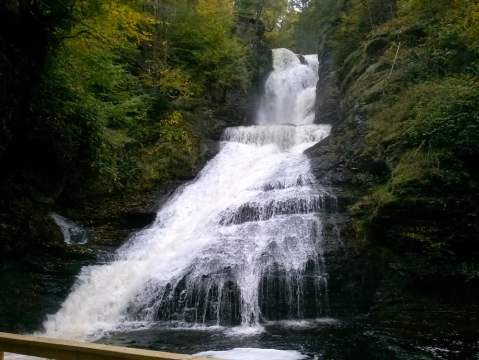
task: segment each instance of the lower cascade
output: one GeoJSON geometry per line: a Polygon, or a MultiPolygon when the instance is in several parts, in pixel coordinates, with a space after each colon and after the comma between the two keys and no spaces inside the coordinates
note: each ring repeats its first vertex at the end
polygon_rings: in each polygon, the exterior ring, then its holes
{"type": "Polygon", "coordinates": [[[165,322],[169,326],[195,325],[200,326],[239,326],[255,329],[267,321],[324,317],[328,312],[327,275],[322,257],[322,226],[320,213],[336,206],[335,198],[316,182],[304,151],[328,135],[330,126],[313,124],[318,61],[316,54],[300,57],[286,49],[274,49],[274,69],[268,78],[255,125],[225,129],[219,153],[207,164],[194,181],[180,188],[159,211],[152,226],[136,234],[116,252],[114,260],[108,263],[83,268],[73,288],[57,313],[48,317],[43,326],[47,336],[74,338],[98,338],[106,332],[165,322]]]}

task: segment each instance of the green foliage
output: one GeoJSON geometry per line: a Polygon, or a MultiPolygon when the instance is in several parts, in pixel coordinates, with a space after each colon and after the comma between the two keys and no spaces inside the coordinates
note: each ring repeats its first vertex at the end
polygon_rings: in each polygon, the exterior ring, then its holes
{"type": "Polygon", "coordinates": [[[479,82],[475,78],[466,77],[462,78],[449,78],[436,82],[429,82],[422,84],[413,90],[418,100],[414,107],[415,121],[405,135],[411,145],[423,144],[427,147],[444,150],[452,153],[459,158],[470,157],[479,155],[479,82]]]}
{"type": "Polygon", "coordinates": [[[154,143],[143,151],[141,156],[142,172],[141,182],[142,186],[152,185],[158,182],[165,182],[180,179],[188,179],[192,176],[200,158],[199,141],[193,134],[189,126],[180,112],[174,111],[167,116],[161,123],[158,130],[160,135],[154,143]]]}
{"type": "Polygon", "coordinates": [[[411,12],[419,16],[425,16],[429,15],[429,16],[437,14],[438,12],[442,12],[447,11],[453,1],[449,0],[402,0],[400,4],[404,12],[411,12]]]}
{"type": "Polygon", "coordinates": [[[336,27],[332,40],[333,55],[337,64],[343,64],[352,51],[359,48],[366,39],[370,32],[387,21],[393,18],[396,10],[396,0],[351,0],[344,9],[336,23],[336,27]]]}
{"type": "Polygon", "coordinates": [[[242,16],[252,18],[256,21],[260,21],[264,26],[266,31],[265,38],[272,48],[279,48],[283,47],[295,49],[295,31],[301,9],[306,11],[309,0],[235,0],[235,7],[238,13],[242,16]]]}
{"type": "Polygon", "coordinates": [[[352,211],[356,213],[361,213],[365,211],[370,212],[369,208],[371,205],[375,206],[374,210],[372,211],[373,215],[379,208],[395,201],[396,198],[388,187],[383,185],[376,187],[366,196],[352,206],[352,211]]]}
{"type": "Polygon", "coordinates": [[[202,91],[223,91],[232,87],[239,87],[244,91],[248,85],[247,81],[246,58],[247,53],[246,48],[233,34],[234,21],[232,4],[225,0],[199,0],[195,7],[187,7],[180,9],[175,22],[170,25],[168,41],[174,44],[169,57],[173,63],[181,66],[184,71],[188,72],[202,91]]]}
{"type": "Polygon", "coordinates": [[[286,48],[293,49],[296,47],[295,40],[295,32],[298,22],[299,17],[299,13],[293,8],[284,8],[286,9],[279,19],[277,21],[271,31],[266,34],[266,40],[270,43],[272,48],[286,48]]]}
{"type": "Polygon", "coordinates": [[[272,31],[279,26],[282,19],[291,9],[292,4],[287,1],[289,0],[236,0],[234,5],[238,12],[244,16],[249,16],[262,21],[265,25],[268,32],[272,31]]]}
{"type": "Polygon", "coordinates": [[[441,172],[438,166],[438,158],[436,153],[433,154],[424,152],[420,150],[408,151],[402,154],[400,159],[392,172],[389,184],[391,191],[398,196],[418,195],[421,191],[433,193],[438,190],[435,186],[441,184],[441,172]]]}
{"type": "Polygon", "coordinates": [[[198,0],[192,7],[189,1],[158,1],[153,5],[142,0],[83,0],[72,4],[72,27],[57,28],[58,48],[50,54],[41,86],[36,91],[33,111],[41,129],[37,137],[58,160],[50,161],[59,173],[68,173],[62,185],[65,193],[80,196],[91,193],[101,193],[152,185],[154,181],[167,181],[189,176],[199,160],[197,140],[177,109],[188,107],[188,103],[219,101],[230,88],[245,92],[249,85],[250,74],[247,65],[248,49],[234,34],[233,2],[226,0],[198,0]]]}
{"type": "MultiPolygon", "coordinates": [[[[25,238],[25,245],[37,240],[29,224],[30,219],[43,217],[53,206],[81,207],[92,199],[107,195],[114,196],[192,177],[197,171],[207,151],[203,138],[208,136],[216,137],[230,117],[242,118],[244,109],[237,111],[244,103],[252,81],[258,82],[261,73],[254,64],[261,63],[253,54],[263,52],[269,54],[262,40],[263,32],[260,21],[256,22],[243,18],[238,19],[233,0],[31,0],[27,1],[9,0],[0,4],[0,109],[0,165],[2,169],[0,180],[0,238],[7,239],[7,247],[0,243],[0,248],[11,251],[19,238],[25,238]]],[[[270,1],[261,17],[276,25],[278,1],[270,1]]]]}
{"type": "Polygon", "coordinates": [[[365,132],[365,144],[351,150],[372,162],[384,163],[389,169],[383,177],[374,177],[372,172],[365,168],[354,174],[355,185],[360,184],[365,191],[353,207],[354,227],[360,238],[366,237],[398,251],[424,252],[430,254],[460,254],[467,257],[478,253],[479,248],[470,242],[477,234],[479,174],[475,163],[479,153],[479,57],[477,37],[479,33],[479,4],[474,0],[356,0],[344,1],[315,0],[301,16],[297,34],[313,29],[325,35],[320,44],[332,53],[332,69],[340,86],[345,118],[336,131],[337,137],[351,141],[347,134],[340,133],[350,131],[348,125],[365,132]],[[360,117],[362,121],[352,125],[347,119],[360,117]]]}
{"type": "Polygon", "coordinates": [[[147,28],[153,24],[151,17],[137,10],[126,2],[106,1],[99,3],[95,1],[83,1],[78,4],[76,9],[79,19],[74,28],[60,35],[65,39],[54,55],[50,57],[42,88],[36,95],[38,104],[36,109],[41,123],[55,128],[53,133],[57,134],[62,141],[52,138],[52,154],[68,154],[67,158],[62,159],[62,170],[71,174],[66,179],[66,191],[78,188],[103,192],[112,190],[125,184],[129,179],[129,174],[122,171],[122,164],[127,152],[126,147],[130,145],[139,125],[146,120],[149,100],[142,88],[140,80],[132,71],[130,62],[139,58],[138,46],[148,41],[150,36],[147,28]]]}
{"type": "Polygon", "coordinates": [[[329,34],[332,28],[339,20],[339,15],[342,11],[345,2],[341,0],[327,0],[317,1],[312,0],[306,8],[301,11],[295,30],[294,38],[296,49],[301,53],[313,53],[317,52],[319,43],[322,39],[321,38],[329,34]]]}

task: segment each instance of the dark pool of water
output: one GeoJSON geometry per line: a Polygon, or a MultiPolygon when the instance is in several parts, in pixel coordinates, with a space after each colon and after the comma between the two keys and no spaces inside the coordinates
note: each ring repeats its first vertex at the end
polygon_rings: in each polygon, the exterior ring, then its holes
{"type": "Polygon", "coordinates": [[[392,359],[479,359],[479,332],[475,320],[469,321],[467,316],[462,319],[463,314],[455,314],[456,320],[460,317],[461,329],[453,327],[458,325],[451,323],[451,315],[431,314],[416,314],[414,321],[387,321],[375,322],[367,316],[344,320],[321,319],[323,320],[296,322],[280,322],[265,324],[263,333],[246,335],[234,329],[220,328],[207,330],[201,329],[171,329],[160,325],[145,329],[115,333],[103,338],[99,342],[127,346],[192,354],[209,350],[227,350],[235,348],[261,348],[285,350],[296,350],[312,359],[355,359],[359,360],[392,359]]]}
{"type": "MultiPolygon", "coordinates": [[[[479,304],[471,304],[467,307],[456,304],[443,304],[440,308],[430,309],[423,306],[411,307],[406,311],[399,308],[391,312],[336,319],[322,319],[314,321],[268,323],[264,325],[264,332],[247,335],[227,328],[208,329],[180,328],[173,329],[162,324],[147,328],[114,333],[102,338],[99,342],[127,346],[192,354],[209,350],[227,350],[235,348],[261,348],[298,351],[312,359],[354,359],[358,360],[395,359],[479,359],[479,304]]],[[[49,261],[40,257],[34,266],[18,261],[3,265],[0,274],[2,286],[0,290],[0,331],[28,333],[39,329],[46,314],[56,312],[64,298],[68,293],[78,271],[85,261],[49,261]]]]}

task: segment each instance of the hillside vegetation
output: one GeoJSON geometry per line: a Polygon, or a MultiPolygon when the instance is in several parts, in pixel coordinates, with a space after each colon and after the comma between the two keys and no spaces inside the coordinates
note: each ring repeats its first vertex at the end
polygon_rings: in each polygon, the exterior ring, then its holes
{"type": "Polygon", "coordinates": [[[323,75],[318,90],[325,84],[331,87],[326,94],[320,92],[318,102],[318,121],[335,122],[331,143],[342,170],[340,186],[347,189],[353,223],[353,247],[391,254],[383,257],[396,274],[413,273],[411,279],[441,276],[460,278],[462,282],[479,279],[479,229],[479,175],[476,160],[479,154],[479,2],[472,0],[313,0],[301,16],[296,32],[298,50],[307,51],[319,48],[323,75]],[[337,105],[337,113],[326,112],[328,102],[337,105]]]}
{"type": "Polygon", "coordinates": [[[249,94],[253,95],[270,67],[270,55],[267,43],[263,41],[266,23],[273,24],[270,32],[276,31],[277,18],[289,8],[287,3],[234,2],[229,0],[105,0],[9,0],[0,4],[0,127],[0,164],[2,171],[0,182],[0,234],[2,254],[21,249],[30,242],[46,242],[51,235],[51,225],[45,214],[54,209],[76,208],[81,210],[85,201],[101,206],[102,200],[95,199],[149,189],[191,178],[215,149],[207,144],[210,139],[217,140],[226,124],[238,124],[248,118],[254,105],[249,94]]]}

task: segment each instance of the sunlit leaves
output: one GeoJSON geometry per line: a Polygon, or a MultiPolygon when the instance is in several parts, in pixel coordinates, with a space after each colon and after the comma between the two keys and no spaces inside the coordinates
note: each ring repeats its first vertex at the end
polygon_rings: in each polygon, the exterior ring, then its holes
{"type": "Polygon", "coordinates": [[[169,62],[182,68],[182,70],[191,74],[191,79],[204,91],[211,91],[219,88],[223,89],[234,87],[245,88],[245,81],[247,77],[245,64],[246,48],[233,34],[234,20],[233,8],[230,0],[199,0],[195,7],[179,7],[176,18],[169,27],[165,39],[169,45],[169,62]]]}

